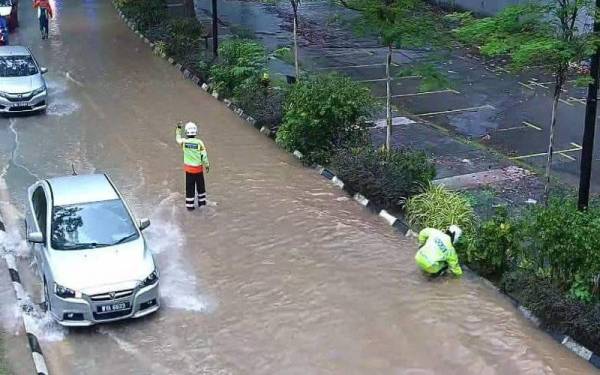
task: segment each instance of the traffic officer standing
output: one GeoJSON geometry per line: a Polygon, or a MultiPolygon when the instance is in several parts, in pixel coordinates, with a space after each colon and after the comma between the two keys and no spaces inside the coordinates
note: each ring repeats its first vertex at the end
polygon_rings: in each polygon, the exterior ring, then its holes
{"type": "Polygon", "coordinates": [[[186,178],[186,206],[189,211],[194,210],[195,206],[195,199],[197,195],[198,207],[206,206],[206,195],[204,175],[204,170],[209,173],[209,162],[207,152],[203,142],[197,136],[198,130],[197,125],[192,122],[187,122],[183,128],[181,122],[177,124],[176,135],[176,142],[182,146],[184,157],[184,167],[186,178]],[[183,129],[184,133],[185,137],[181,134],[183,129]]]}

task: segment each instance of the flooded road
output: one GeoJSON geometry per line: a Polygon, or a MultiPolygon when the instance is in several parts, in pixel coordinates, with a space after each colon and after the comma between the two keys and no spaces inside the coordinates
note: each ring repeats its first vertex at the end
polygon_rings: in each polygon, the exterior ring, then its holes
{"type": "MultiPolygon", "coordinates": [[[[162,311],[148,318],[86,329],[61,329],[46,316],[37,317],[39,337],[52,374],[329,374],[594,374],[594,369],[522,319],[507,299],[469,275],[461,280],[426,281],[413,266],[414,242],[397,237],[393,230],[293,158],[188,82],[164,61],[152,55],[150,50],[123,24],[108,1],[56,2],[57,19],[53,22],[48,42],[40,40],[32,10],[22,6],[22,29],[11,40],[30,46],[42,65],[49,67],[50,107],[46,115],[0,119],[0,158],[10,200],[2,205],[9,225],[19,225],[23,210],[26,186],[36,178],[70,174],[72,165],[81,173],[108,172],[139,217],[150,217],[153,223],[146,236],[161,268],[162,311]],[[185,212],[180,151],[174,142],[174,123],[189,119],[197,121],[211,158],[211,172],[207,177],[210,204],[205,211],[185,212]]],[[[24,284],[35,302],[40,287],[32,270],[31,258],[17,233],[11,233],[12,248],[16,248],[24,284]]]]}

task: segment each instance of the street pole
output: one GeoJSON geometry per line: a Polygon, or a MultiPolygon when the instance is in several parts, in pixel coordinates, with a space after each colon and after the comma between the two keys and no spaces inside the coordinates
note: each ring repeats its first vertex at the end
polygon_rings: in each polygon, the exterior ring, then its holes
{"type": "MultiPolygon", "coordinates": [[[[592,57],[590,71],[592,82],[589,84],[588,89],[586,104],[585,124],[582,145],[582,149],[580,169],[580,180],[578,206],[579,210],[583,210],[587,208],[589,203],[594,142],[596,121],[597,105],[597,96],[599,85],[600,51],[600,46],[592,57]]],[[[596,15],[593,28],[594,34],[600,32],[600,20],[598,20],[598,9],[600,9],[600,0],[596,0],[596,15]]]]}
{"type": "Polygon", "coordinates": [[[217,0],[212,0],[212,24],[213,46],[213,53],[215,57],[218,56],[218,19],[217,0]]]}

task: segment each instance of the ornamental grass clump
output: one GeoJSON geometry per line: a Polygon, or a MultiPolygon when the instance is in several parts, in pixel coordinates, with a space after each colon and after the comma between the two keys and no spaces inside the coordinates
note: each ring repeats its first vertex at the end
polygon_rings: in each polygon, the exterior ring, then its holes
{"type": "Polygon", "coordinates": [[[459,193],[451,191],[442,185],[429,184],[422,193],[414,196],[405,201],[406,214],[410,224],[415,227],[422,229],[428,227],[444,230],[451,225],[457,225],[462,228],[464,232],[468,233],[473,229],[475,222],[475,213],[468,199],[459,193]]]}

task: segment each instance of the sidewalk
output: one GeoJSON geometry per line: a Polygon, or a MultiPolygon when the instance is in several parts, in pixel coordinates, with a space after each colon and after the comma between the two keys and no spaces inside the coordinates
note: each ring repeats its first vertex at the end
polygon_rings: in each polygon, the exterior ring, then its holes
{"type": "MultiPolygon", "coordinates": [[[[547,134],[545,129],[550,106],[550,77],[525,75],[512,76],[501,68],[486,65],[477,58],[458,50],[452,53],[452,59],[441,64],[440,68],[451,78],[452,86],[448,89],[422,93],[419,89],[419,77],[396,78],[393,85],[394,104],[396,117],[393,140],[394,146],[409,146],[425,150],[435,161],[439,179],[482,172],[496,176],[490,179],[477,174],[473,178],[481,181],[455,187],[485,191],[485,199],[517,205],[539,200],[544,186],[535,175],[508,173],[503,169],[513,164],[509,157],[526,162],[537,168],[544,167],[547,134]]],[[[338,21],[331,21],[337,13],[337,19],[350,17],[353,13],[336,7],[325,0],[301,4],[300,58],[303,69],[315,72],[339,72],[367,84],[378,98],[385,96],[385,48],[379,47],[373,38],[360,38],[338,21]]],[[[288,4],[268,5],[245,1],[228,1],[219,6],[219,16],[226,26],[221,26],[222,38],[231,33],[229,26],[242,27],[255,32],[256,37],[270,49],[291,45],[291,13],[288,4]]],[[[567,118],[577,117],[576,122],[582,125],[582,105],[575,99],[585,96],[580,90],[569,87],[568,97],[573,98],[562,102],[556,147],[558,151],[554,164],[555,172],[569,182],[575,181],[578,169],[580,127],[565,126],[567,118]]],[[[397,74],[404,65],[418,60],[424,54],[412,51],[395,51],[393,73],[397,74]]],[[[211,8],[209,0],[197,0],[198,17],[208,22],[211,8]]],[[[385,127],[376,127],[371,130],[375,145],[383,144],[385,137],[385,127]]],[[[600,188],[600,178],[593,180],[600,188]]],[[[289,74],[288,70],[277,73],[289,74]]]]}

